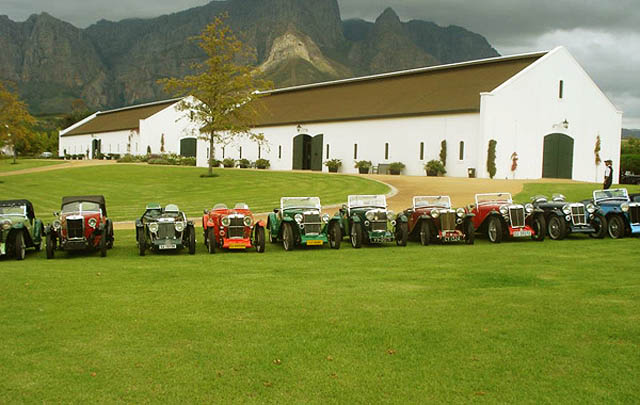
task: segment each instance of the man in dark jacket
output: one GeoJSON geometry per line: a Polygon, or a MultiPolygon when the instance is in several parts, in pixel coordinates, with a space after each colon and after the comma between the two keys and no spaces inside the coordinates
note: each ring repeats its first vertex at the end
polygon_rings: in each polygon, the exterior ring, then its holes
{"type": "Polygon", "coordinates": [[[606,190],[610,188],[612,184],[612,178],[613,174],[612,161],[610,160],[606,160],[605,163],[606,167],[605,168],[605,175],[604,180],[603,189],[606,190]]]}

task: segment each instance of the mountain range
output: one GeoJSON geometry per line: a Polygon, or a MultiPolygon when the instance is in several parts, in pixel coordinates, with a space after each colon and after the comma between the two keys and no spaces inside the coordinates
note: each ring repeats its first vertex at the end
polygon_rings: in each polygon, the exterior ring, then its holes
{"type": "Polygon", "coordinates": [[[242,62],[255,64],[265,77],[281,87],[426,66],[499,56],[484,37],[457,26],[442,27],[430,22],[418,20],[403,22],[392,9],[388,8],[373,22],[358,19],[342,20],[337,0],[228,0],[218,1],[176,13],[148,19],[128,19],[117,22],[101,20],[85,29],[81,29],[45,13],[30,16],[25,22],[14,22],[6,16],[0,17],[0,80],[14,82],[34,114],[68,112],[74,100],[82,99],[92,110],[123,106],[168,97],[157,83],[160,78],[182,76],[191,72],[192,63],[204,61],[204,54],[190,38],[200,33],[217,14],[228,13],[227,23],[255,53],[255,60],[242,62]]]}

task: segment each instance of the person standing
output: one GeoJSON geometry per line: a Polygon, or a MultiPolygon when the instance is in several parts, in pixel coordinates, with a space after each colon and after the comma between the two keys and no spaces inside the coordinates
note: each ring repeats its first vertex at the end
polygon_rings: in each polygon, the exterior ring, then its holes
{"type": "Polygon", "coordinates": [[[613,173],[612,162],[611,160],[606,160],[605,163],[606,167],[605,168],[605,175],[604,180],[603,189],[606,190],[610,188],[612,184],[612,177],[613,173]]]}

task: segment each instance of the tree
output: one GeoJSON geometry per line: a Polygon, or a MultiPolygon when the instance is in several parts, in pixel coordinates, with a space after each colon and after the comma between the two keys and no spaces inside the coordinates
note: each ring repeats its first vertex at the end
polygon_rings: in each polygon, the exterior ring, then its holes
{"type": "Polygon", "coordinates": [[[27,105],[19,99],[18,95],[12,92],[0,81],[0,146],[9,146],[13,149],[14,155],[13,163],[16,164],[17,147],[23,140],[29,136],[31,127],[36,124],[36,120],[32,117],[28,111],[27,105]]]}
{"type": "Polygon", "coordinates": [[[212,23],[208,25],[200,35],[193,38],[207,55],[206,61],[193,66],[199,73],[181,78],[167,78],[159,81],[168,93],[184,99],[177,105],[179,110],[190,111],[189,118],[200,130],[201,137],[209,142],[210,153],[208,173],[210,177],[213,172],[212,160],[214,152],[214,146],[219,143],[226,144],[232,139],[243,135],[256,142],[264,142],[264,135],[251,133],[252,122],[257,114],[253,102],[261,95],[255,90],[269,87],[270,83],[257,79],[250,66],[238,64],[237,60],[246,60],[251,54],[225,23],[226,15],[216,16],[212,23]]]}
{"type": "Polygon", "coordinates": [[[497,170],[496,165],[496,151],[497,141],[493,139],[489,141],[487,159],[487,170],[489,174],[492,180],[496,174],[497,170]]]}
{"type": "Polygon", "coordinates": [[[446,140],[442,140],[441,143],[441,148],[439,156],[443,166],[446,167],[447,153],[447,144],[446,140]]]}

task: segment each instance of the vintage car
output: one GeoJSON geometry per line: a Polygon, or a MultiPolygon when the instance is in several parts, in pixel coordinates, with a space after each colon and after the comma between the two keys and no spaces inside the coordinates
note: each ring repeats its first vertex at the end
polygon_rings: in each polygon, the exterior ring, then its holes
{"type": "Polygon", "coordinates": [[[140,256],[144,256],[147,247],[155,252],[164,251],[180,250],[188,246],[188,254],[195,254],[196,245],[195,230],[194,223],[188,220],[184,212],[180,211],[177,205],[169,204],[163,209],[160,204],[155,203],[151,203],[146,206],[145,211],[141,217],[136,220],[136,239],[138,244],[140,256]]]}
{"type": "Polygon", "coordinates": [[[36,252],[40,250],[44,231],[43,222],[35,217],[33,206],[29,200],[6,200],[0,202],[0,257],[7,255],[12,255],[18,260],[24,260],[27,248],[35,248],[36,252]]]}
{"type": "Polygon", "coordinates": [[[211,254],[215,253],[216,248],[236,250],[245,250],[254,247],[259,254],[265,252],[265,226],[264,221],[256,221],[247,204],[243,203],[237,203],[233,209],[229,209],[225,204],[216,204],[213,209],[204,211],[203,221],[204,239],[208,250],[211,254]]]}
{"type": "Polygon", "coordinates": [[[610,237],[616,239],[624,237],[626,235],[636,235],[640,234],[640,201],[634,200],[628,195],[627,189],[621,188],[622,189],[598,190],[593,192],[593,198],[592,202],[600,209],[605,216],[607,221],[607,230],[610,237]]]}
{"type": "Polygon", "coordinates": [[[491,243],[500,243],[505,237],[514,238],[530,237],[537,241],[543,241],[546,233],[546,224],[542,210],[536,208],[529,203],[525,205],[513,203],[511,193],[491,193],[487,194],[476,194],[475,199],[475,205],[469,206],[469,211],[474,215],[473,222],[475,230],[486,235],[491,243]]]}
{"type": "Polygon", "coordinates": [[[395,241],[398,246],[406,246],[408,238],[408,232],[407,217],[402,213],[396,215],[393,211],[387,210],[386,199],[384,195],[349,195],[347,204],[343,205],[337,214],[340,218],[341,235],[349,235],[351,243],[354,248],[360,248],[363,243],[372,244],[379,244],[395,241]]]}
{"type": "Polygon", "coordinates": [[[565,196],[560,194],[554,194],[550,202],[546,196],[539,195],[531,198],[534,208],[542,210],[547,227],[547,235],[554,240],[561,240],[571,233],[586,233],[595,238],[602,238],[606,235],[607,227],[606,219],[601,210],[592,203],[576,202],[571,203],[567,202],[565,196]]]}
{"type": "Polygon", "coordinates": [[[413,199],[413,206],[403,212],[408,219],[408,230],[410,239],[419,241],[422,245],[426,246],[432,241],[438,241],[442,243],[463,241],[468,244],[473,244],[475,231],[473,224],[473,214],[468,213],[465,208],[452,209],[451,204],[450,196],[415,196],[413,199]]]}
{"type": "Polygon", "coordinates": [[[328,242],[331,248],[339,249],[342,237],[339,216],[330,217],[327,213],[322,214],[320,199],[316,197],[283,197],[279,208],[274,209],[274,212],[269,214],[267,225],[269,232],[269,240],[272,244],[282,240],[284,250],[289,251],[300,245],[313,246],[321,246],[328,242]]]}
{"type": "Polygon", "coordinates": [[[106,256],[107,250],[113,246],[114,238],[112,221],[108,219],[105,200],[100,194],[91,196],[68,196],[62,198],[61,211],[54,213],[55,220],[45,228],[46,240],[46,253],[48,259],[53,259],[55,250],[59,249],[67,251],[99,251],[102,257],[106,256]]]}

